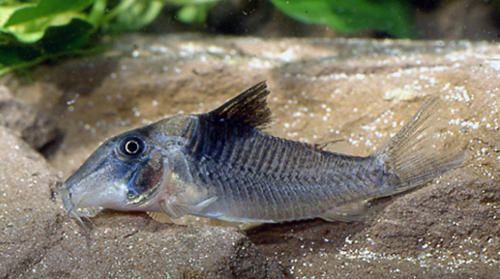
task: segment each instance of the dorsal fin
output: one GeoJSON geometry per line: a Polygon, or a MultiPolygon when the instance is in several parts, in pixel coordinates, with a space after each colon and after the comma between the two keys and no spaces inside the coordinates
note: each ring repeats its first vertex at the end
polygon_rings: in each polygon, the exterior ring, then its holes
{"type": "Polygon", "coordinates": [[[231,99],[216,109],[206,114],[208,119],[216,123],[228,122],[232,124],[242,124],[257,128],[262,127],[269,123],[271,118],[271,112],[267,105],[266,98],[270,93],[267,89],[266,81],[263,81],[244,91],[237,96],[231,99]]]}

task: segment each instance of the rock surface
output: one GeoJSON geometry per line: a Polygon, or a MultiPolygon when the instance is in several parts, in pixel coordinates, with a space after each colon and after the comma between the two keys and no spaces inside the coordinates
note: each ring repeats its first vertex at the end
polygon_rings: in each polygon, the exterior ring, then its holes
{"type": "MultiPolygon", "coordinates": [[[[88,57],[37,68],[31,76],[36,82],[30,83],[18,78],[3,78],[4,82],[18,98],[55,117],[66,135],[60,149],[49,157],[50,163],[66,177],[77,168],[101,141],[114,134],[177,113],[196,113],[209,111],[231,96],[261,80],[267,80],[272,93],[268,101],[275,118],[267,132],[277,136],[314,143],[341,139],[327,146],[329,150],[356,155],[370,155],[405,124],[428,96],[439,94],[443,102],[436,125],[436,145],[444,149],[466,148],[470,156],[463,166],[419,189],[393,198],[379,201],[375,212],[362,222],[351,223],[312,221],[260,226],[243,231],[263,254],[276,260],[290,277],[385,277],[408,278],[425,274],[426,278],[461,277],[494,278],[500,271],[500,182],[500,129],[499,125],[500,103],[500,45],[484,43],[430,41],[428,42],[308,39],[261,40],[252,38],[206,37],[194,35],[171,35],[150,37],[129,36],[119,39],[114,50],[94,57],[88,57]]],[[[67,249],[53,248],[46,258],[73,263],[76,274],[110,259],[91,257],[92,251],[106,251],[122,263],[137,253],[135,243],[143,241],[155,247],[165,245],[164,236],[181,243],[176,253],[191,253],[182,233],[173,238],[167,232],[176,230],[202,235],[216,228],[196,225],[185,227],[155,224],[142,215],[125,215],[106,212],[92,219],[96,224],[87,245],[75,225],[64,216],[59,217],[65,225],[57,232],[60,239],[70,239],[67,249]],[[82,257],[79,266],[75,257],[82,257]]],[[[141,269],[151,275],[162,267],[141,259],[148,257],[160,260],[154,252],[145,253],[134,263],[134,268],[122,267],[121,271],[130,272],[141,269]]],[[[220,247],[232,248],[227,239],[245,239],[235,229],[219,228],[221,233],[209,239],[220,247]]],[[[162,264],[173,264],[177,276],[182,273],[186,263],[174,264],[165,260],[162,264]]],[[[271,271],[262,263],[263,273],[271,271]]],[[[111,277],[119,273],[105,273],[111,277]]],[[[102,268],[97,274],[105,274],[102,268]]]]}
{"type": "Polygon", "coordinates": [[[267,260],[247,237],[232,228],[193,226],[183,226],[160,224],[143,215],[128,215],[106,212],[93,219],[94,229],[88,234],[66,219],[57,235],[61,242],[47,251],[42,260],[30,268],[33,273],[25,274],[27,278],[37,277],[56,278],[82,278],[90,276],[96,278],[253,278],[282,278],[283,274],[276,263],[267,260]]]}
{"type": "Polygon", "coordinates": [[[28,271],[30,267],[42,259],[45,252],[58,242],[57,231],[61,229],[62,213],[55,201],[54,189],[58,180],[40,154],[32,150],[24,141],[13,135],[9,129],[0,126],[0,138],[3,145],[2,160],[0,160],[0,204],[1,208],[0,215],[0,278],[13,278],[28,271]]]}
{"type": "Polygon", "coordinates": [[[271,255],[288,268],[288,274],[298,277],[313,275],[334,278],[349,275],[355,278],[421,278],[495,278],[499,270],[498,264],[500,245],[498,238],[500,234],[498,203],[500,192],[498,182],[488,181],[479,181],[455,172],[458,178],[444,177],[439,184],[432,184],[416,191],[399,197],[387,205],[375,218],[357,223],[328,223],[320,221],[293,223],[280,226],[267,226],[250,229],[247,234],[263,253],[271,255]],[[290,247],[297,247],[290,254],[290,247]]]}
{"type": "Polygon", "coordinates": [[[49,143],[55,140],[58,134],[54,120],[48,116],[17,100],[11,95],[7,87],[0,85],[0,126],[4,126],[9,128],[14,131],[33,148],[39,150],[49,143]]]}

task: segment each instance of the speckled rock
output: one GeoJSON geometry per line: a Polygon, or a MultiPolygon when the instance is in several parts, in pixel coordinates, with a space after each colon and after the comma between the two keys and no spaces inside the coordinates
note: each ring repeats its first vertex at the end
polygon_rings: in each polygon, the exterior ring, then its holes
{"type": "Polygon", "coordinates": [[[54,189],[59,181],[41,155],[34,151],[22,140],[14,135],[12,131],[0,125],[0,139],[2,143],[2,158],[0,162],[0,265],[0,278],[14,278],[28,271],[32,265],[40,261],[48,249],[59,241],[57,233],[61,228],[62,213],[55,201],[54,189]]]}
{"type": "Polygon", "coordinates": [[[246,233],[264,254],[273,255],[281,263],[288,267],[287,274],[299,277],[314,274],[318,277],[333,278],[348,275],[355,278],[496,278],[498,271],[500,244],[498,237],[500,232],[498,204],[500,200],[500,188],[498,182],[474,178],[468,175],[462,175],[457,171],[441,180],[410,193],[404,194],[396,198],[381,201],[382,208],[362,222],[346,223],[328,223],[319,220],[307,222],[292,223],[279,226],[268,225],[251,229],[246,233]],[[292,253],[290,247],[296,247],[292,253]]]}
{"type": "Polygon", "coordinates": [[[14,98],[10,93],[7,87],[0,85],[0,126],[4,126],[11,129],[31,146],[35,149],[39,149],[43,147],[47,144],[55,140],[58,134],[54,120],[47,115],[38,111],[14,98]]]}
{"type": "MultiPolygon", "coordinates": [[[[401,278],[418,277],[424,274],[426,278],[457,277],[494,278],[500,271],[499,236],[500,116],[500,45],[485,43],[429,41],[422,42],[384,40],[272,39],[213,37],[186,34],[153,37],[133,36],[121,37],[113,50],[97,56],[67,61],[58,65],[42,66],[33,72],[34,83],[28,83],[16,77],[3,78],[17,97],[54,116],[66,136],[59,150],[50,157],[50,163],[66,177],[74,171],[102,140],[121,131],[146,124],[172,114],[206,112],[218,106],[226,99],[261,80],[267,80],[270,90],[269,105],[274,115],[274,120],[267,131],[276,136],[315,143],[339,140],[327,146],[328,150],[362,156],[373,153],[406,123],[428,96],[439,94],[443,101],[436,124],[436,145],[445,149],[466,149],[469,155],[463,166],[412,192],[378,201],[372,214],[362,222],[346,223],[329,223],[318,220],[259,226],[245,232],[263,254],[277,261],[290,277],[332,278],[349,276],[367,278],[401,278]]],[[[146,222],[141,215],[99,215],[93,220],[97,223],[96,232],[113,223],[109,230],[119,232],[123,222],[146,222]]]]}
{"type": "Polygon", "coordinates": [[[36,277],[67,278],[83,278],[89,276],[95,278],[257,278],[282,278],[283,274],[276,263],[267,260],[247,238],[233,228],[170,225],[157,223],[144,215],[127,215],[109,212],[105,212],[92,219],[93,224],[91,231],[86,231],[76,225],[73,221],[65,219],[63,227],[57,236],[61,241],[52,247],[39,262],[30,267],[32,272],[25,275],[29,278],[36,277]]]}

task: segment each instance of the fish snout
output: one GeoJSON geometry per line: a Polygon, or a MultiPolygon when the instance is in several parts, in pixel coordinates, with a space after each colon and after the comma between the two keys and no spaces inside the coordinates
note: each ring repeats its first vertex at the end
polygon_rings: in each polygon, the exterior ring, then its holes
{"type": "Polygon", "coordinates": [[[71,188],[65,183],[64,182],[62,186],[60,189],[60,194],[65,208],[68,212],[70,215],[73,210],[74,208],[74,204],[72,200],[72,195],[71,188]]]}

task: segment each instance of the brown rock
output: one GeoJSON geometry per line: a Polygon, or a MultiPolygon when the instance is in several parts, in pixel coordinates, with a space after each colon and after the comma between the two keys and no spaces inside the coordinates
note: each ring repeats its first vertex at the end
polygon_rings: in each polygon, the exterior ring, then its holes
{"type": "Polygon", "coordinates": [[[57,237],[62,241],[49,250],[41,261],[31,267],[32,272],[25,275],[29,277],[40,277],[81,278],[90,276],[96,278],[135,278],[139,277],[152,278],[279,278],[283,276],[277,265],[266,259],[244,235],[231,228],[184,226],[160,224],[150,219],[145,215],[128,215],[110,212],[105,212],[92,219],[93,224],[91,232],[86,232],[77,226],[74,221],[65,219],[64,225],[57,237]]]}
{"type": "Polygon", "coordinates": [[[500,250],[500,243],[490,241],[500,234],[500,218],[496,205],[500,203],[500,185],[498,181],[484,180],[479,180],[456,173],[455,178],[447,177],[438,184],[430,185],[410,194],[402,196],[388,206],[378,218],[376,223],[366,232],[373,239],[373,245],[369,249],[411,257],[416,257],[424,252],[432,252],[439,248],[443,249],[459,251],[458,247],[462,246],[462,254],[483,255],[487,258],[495,258],[500,250]]]}
{"type": "Polygon", "coordinates": [[[11,129],[32,147],[38,150],[50,142],[54,141],[57,135],[57,131],[55,123],[52,118],[13,98],[6,86],[0,85],[0,126],[4,126],[11,129]]]}
{"type": "Polygon", "coordinates": [[[0,212],[0,278],[14,278],[30,270],[31,266],[39,262],[47,251],[60,240],[56,235],[61,228],[62,213],[55,201],[54,189],[59,181],[40,154],[32,150],[24,141],[13,135],[11,131],[0,126],[0,138],[3,146],[2,157],[0,161],[0,204],[2,208],[0,212]]]}

